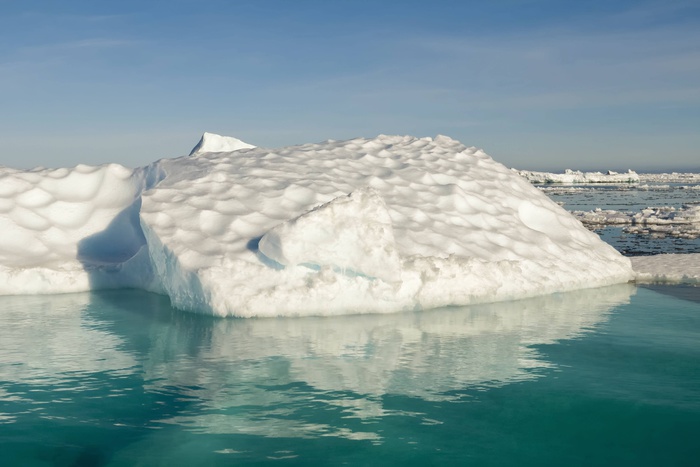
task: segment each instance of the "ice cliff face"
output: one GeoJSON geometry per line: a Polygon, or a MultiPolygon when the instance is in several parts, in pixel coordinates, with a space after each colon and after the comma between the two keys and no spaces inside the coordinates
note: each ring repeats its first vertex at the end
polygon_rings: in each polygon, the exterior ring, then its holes
{"type": "Polygon", "coordinates": [[[0,168],[0,223],[5,241],[0,246],[0,294],[65,292],[105,287],[136,286],[168,294],[176,307],[225,316],[261,316],[385,312],[510,299],[629,281],[633,275],[629,262],[521,177],[475,148],[468,148],[448,137],[420,138],[390,136],[271,149],[255,148],[239,140],[206,134],[190,156],[160,161],[135,171],[116,165],[52,170],[19,171],[0,168]]]}

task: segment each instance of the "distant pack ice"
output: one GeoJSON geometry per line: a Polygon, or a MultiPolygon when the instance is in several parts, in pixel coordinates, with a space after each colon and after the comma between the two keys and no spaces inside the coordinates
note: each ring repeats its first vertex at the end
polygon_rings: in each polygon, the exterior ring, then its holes
{"type": "Polygon", "coordinates": [[[138,287],[168,295],[177,308],[223,316],[329,315],[410,310],[513,299],[630,281],[634,276],[630,262],[520,176],[480,151],[444,136],[433,138],[383,136],[270,149],[258,148],[236,139],[206,133],[189,156],[161,160],[135,171],[115,164],[96,167],[80,166],[70,169],[0,170],[0,294],[58,293],[117,287],[138,287]]]}
{"type": "Polygon", "coordinates": [[[640,177],[636,172],[629,170],[624,173],[609,171],[605,173],[599,172],[585,172],[568,169],[563,173],[558,173],[540,172],[514,169],[514,171],[532,183],[541,184],[584,184],[595,183],[608,184],[631,183],[640,183],[640,177]]]}

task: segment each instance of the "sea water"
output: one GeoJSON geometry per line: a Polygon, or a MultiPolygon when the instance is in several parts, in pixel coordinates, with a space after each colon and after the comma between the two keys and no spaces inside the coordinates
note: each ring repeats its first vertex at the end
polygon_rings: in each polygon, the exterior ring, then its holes
{"type": "MultiPolygon", "coordinates": [[[[174,310],[166,297],[130,289],[67,295],[0,297],[0,466],[242,465],[697,465],[700,454],[700,298],[696,287],[638,287],[623,285],[494,304],[394,314],[314,318],[220,319],[174,310]]],[[[631,190],[588,191],[592,208],[610,209],[631,190]]],[[[643,249],[672,249],[638,235],[635,241],[643,249]]],[[[655,205],[657,199],[639,201],[635,206],[655,205]]],[[[588,202],[582,197],[568,199],[571,204],[588,202]]]]}
{"type": "Polygon", "coordinates": [[[56,296],[0,297],[0,465],[235,465],[239,464],[342,465],[695,465],[700,456],[700,309],[696,293],[683,299],[664,293],[678,288],[654,290],[624,285],[505,303],[407,313],[316,318],[220,319],[173,310],[165,297],[131,289],[56,296]]]}

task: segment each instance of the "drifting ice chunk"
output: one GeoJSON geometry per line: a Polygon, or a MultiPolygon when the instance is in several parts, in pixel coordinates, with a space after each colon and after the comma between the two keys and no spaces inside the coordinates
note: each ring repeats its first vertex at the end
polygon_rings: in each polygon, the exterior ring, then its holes
{"type": "Polygon", "coordinates": [[[378,278],[388,282],[400,281],[400,266],[398,254],[396,250],[390,216],[383,200],[374,189],[360,189],[347,196],[339,197],[294,219],[276,226],[262,237],[259,244],[259,250],[266,256],[285,266],[307,264],[332,267],[378,278]]]}
{"type": "Polygon", "coordinates": [[[657,207],[648,207],[637,213],[612,210],[605,210],[597,209],[590,211],[574,211],[571,213],[584,224],[593,227],[609,225],[623,225],[623,232],[635,234],[651,234],[692,239],[700,237],[700,205],[683,205],[680,209],[671,206],[657,207]]]}

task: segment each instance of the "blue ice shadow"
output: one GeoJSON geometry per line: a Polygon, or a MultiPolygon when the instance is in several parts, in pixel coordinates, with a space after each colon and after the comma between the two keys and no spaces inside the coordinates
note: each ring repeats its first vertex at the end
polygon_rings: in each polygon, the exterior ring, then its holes
{"type": "Polygon", "coordinates": [[[281,270],[285,268],[285,266],[278,262],[268,257],[262,253],[259,249],[259,243],[263,236],[259,236],[251,239],[246,246],[248,250],[256,254],[256,257],[265,265],[276,270],[281,270]]]}
{"type": "MultiPolygon", "coordinates": [[[[262,237],[260,236],[250,240],[246,245],[247,249],[256,254],[257,259],[267,266],[276,270],[281,270],[286,269],[284,265],[264,255],[259,249],[259,243],[262,237]]],[[[342,274],[349,277],[359,277],[371,280],[376,280],[377,278],[351,269],[334,266],[332,268],[334,272],[342,274]]],[[[301,266],[318,272],[322,269],[319,264],[311,263],[301,263],[297,266],[301,266]]]]}
{"type": "Polygon", "coordinates": [[[80,240],[77,246],[78,250],[78,259],[86,266],[115,263],[121,263],[133,257],[146,243],[146,239],[140,225],[139,214],[141,206],[141,199],[139,196],[131,205],[120,212],[108,225],[104,230],[80,240]]]}

